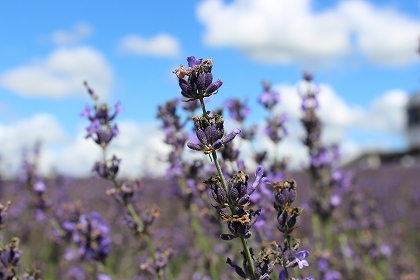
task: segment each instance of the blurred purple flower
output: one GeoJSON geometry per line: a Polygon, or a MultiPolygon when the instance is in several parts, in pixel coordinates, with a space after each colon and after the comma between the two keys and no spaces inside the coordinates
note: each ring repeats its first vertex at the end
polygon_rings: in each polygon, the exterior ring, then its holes
{"type": "Polygon", "coordinates": [[[264,81],[262,82],[264,91],[262,92],[258,98],[258,102],[266,108],[266,109],[271,110],[279,103],[280,99],[280,95],[277,91],[273,91],[271,87],[271,85],[268,81],[264,81]]]}
{"type": "Polygon", "coordinates": [[[247,116],[248,116],[250,112],[250,108],[246,105],[246,102],[242,102],[237,98],[233,98],[228,100],[224,103],[229,112],[230,117],[235,120],[241,123],[243,122],[246,117],[247,116]]]}

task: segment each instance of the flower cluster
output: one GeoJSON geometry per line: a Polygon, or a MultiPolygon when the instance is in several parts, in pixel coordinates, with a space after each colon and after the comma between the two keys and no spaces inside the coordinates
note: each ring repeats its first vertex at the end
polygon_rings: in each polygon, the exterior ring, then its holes
{"type": "Polygon", "coordinates": [[[335,168],[338,164],[340,157],[339,149],[337,145],[324,145],[321,140],[321,136],[323,125],[318,116],[317,111],[319,104],[317,97],[320,91],[318,86],[312,82],[312,76],[306,72],[304,74],[304,81],[298,89],[298,91],[302,99],[302,109],[304,114],[301,121],[306,131],[306,136],[303,142],[309,148],[310,164],[310,171],[314,187],[311,198],[311,207],[324,222],[330,219],[334,209],[340,204],[341,198],[346,192],[351,185],[352,177],[351,172],[345,172],[335,168]]]}
{"type": "Polygon", "coordinates": [[[213,59],[197,59],[193,56],[187,57],[188,64],[188,68],[183,68],[182,64],[177,70],[173,71],[177,76],[179,80],[179,85],[181,89],[181,93],[184,97],[186,101],[203,100],[203,98],[216,94],[218,89],[222,86],[223,82],[222,80],[213,81],[212,69],[213,63],[213,59]],[[187,80],[183,79],[187,76],[187,80]]]}
{"type": "MultiPolygon", "coordinates": [[[[95,112],[91,115],[90,110],[90,106],[86,106],[81,115],[87,118],[92,123],[86,129],[88,133],[86,138],[91,138],[102,148],[103,160],[95,163],[92,169],[96,174],[113,183],[106,192],[110,196],[122,207],[122,219],[130,230],[132,230],[135,236],[141,236],[146,243],[153,261],[157,261],[157,253],[149,234],[148,228],[159,215],[159,208],[154,205],[151,209],[144,211],[139,214],[131,201],[134,195],[135,191],[139,189],[140,181],[118,183],[116,178],[119,171],[121,159],[114,155],[110,158],[107,158],[106,153],[108,145],[113,138],[118,134],[118,129],[116,124],[112,123],[118,113],[123,111],[119,102],[115,102],[115,111],[111,115],[107,103],[95,104],[94,108],[95,112]]],[[[88,216],[83,214],[79,216],[79,221],[76,227],[78,231],[78,235],[73,235],[73,242],[79,245],[79,252],[85,260],[94,259],[97,261],[103,262],[109,253],[111,240],[108,233],[110,229],[106,226],[97,212],[88,216]]],[[[98,95],[84,82],[89,94],[95,102],[98,100],[98,95]]],[[[164,277],[162,269],[153,276],[159,279],[164,277]]],[[[168,106],[167,110],[173,110],[168,106]]]]}
{"type": "Polygon", "coordinates": [[[242,123],[249,114],[250,110],[249,106],[247,106],[246,102],[241,102],[241,100],[236,98],[231,98],[233,99],[228,99],[225,103],[225,105],[229,112],[231,118],[236,121],[240,123],[242,123]]]}
{"type": "Polygon", "coordinates": [[[15,236],[8,245],[4,248],[0,250],[0,279],[15,279],[16,273],[20,265],[20,263],[23,253],[19,248],[19,244],[20,240],[15,236]]]}
{"type": "MultiPolygon", "coordinates": [[[[87,105],[81,114],[81,115],[90,121],[90,126],[86,128],[87,133],[86,138],[92,138],[97,145],[101,146],[105,156],[106,149],[108,145],[114,137],[118,135],[119,131],[116,124],[111,123],[118,114],[123,111],[119,101],[115,103],[114,113],[110,114],[110,109],[106,103],[102,103],[100,104],[96,102],[94,106],[94,113],[91,115],[91,107],[87,105]]],[[[115,155],[110,159],[104,158],[104,162],[96,162],[92,170],[96,172],[100,176],[107,179],[114,179],[118,172],[120,160],[115,155]]],[[[98,97],[88,85],[85,81],[85,85],[91,97],[97,102],[98,97]]]]}
{"type": "Polygon", "coordinates": [[[110,252],[110,247],[112,240],[109,234],[110,233],[110,229],[106,222],[102,218],[100,214],[96,212],[93,212],[87,215],[85,214],[80,215],[78,223],[76,225],[75,231],[72,237],[73,241],[78,247],[78,255],[81,259],[86,260],[93,260],[101,262],[105,262],[105,258],[106,259],[110,252]]]}
{"type": "Polygon", "coordinates": [[[198,151],[202,151],[206,154],[210,154],[221,148],[225,144],[230,142],[242,131],[238,128],[228,134],[224,136],[224,120],[223,116],[219,115],[215,115],[213,116],[205,116],[199,117],[197,116],[193,117],[194,124],[196,128],[196,134],[198,139],[201,143],[194,143],[188,142],[187,145],[190,149],[198,151]]]}
{"type": "Polygon", "coordinates": [[[309,256],[309,252],[305,250],[303,251],[298,251],[300,240],[291,238],[291,232],[300,226],[301,220],[300,216],[303,210],[301,207],[292,207],[292,204],[295,200],[297,196],[297,185],[295,180],[290,179],[277,182],[272,184],[274,200],[274,207],[277,212],[278,229],[284,234],[284,243],[283,247],[279,246],[277,247],[280,252],[279,257],[277,257],[278,261],[283,268],[279,275],[279,279],[288,279],[289,275],[288,268],[292,268],[297,266],[301,269],[305,266],[309,265],[305,259],[309,256]]]}
{"type": "Polygon", "coordinates": [[[276,91],[272,89],[270,82],[263,80],[262,84],[263,86],[263,92],[259,95],[258,100],[259,103],[264,106],[267,110],[271,111],[278,104],[280,100],[280,94],[276,91]]]}
{"type": "Polygon", "coordinates": [[[162,251],[158,249],[156,251],[156,255],[154,258],[150,257],[146,257],[142,259],[140,264],[139,266],[142,271],[147,273],[147,275],[152,276],[152,277],[157,275],[162,277],[164,275],[164,271],[167,266],[168,266],[170,261],[173,256],[174,251],[173,253],[172,249],[169,248],[164,251],[162,251]]]}

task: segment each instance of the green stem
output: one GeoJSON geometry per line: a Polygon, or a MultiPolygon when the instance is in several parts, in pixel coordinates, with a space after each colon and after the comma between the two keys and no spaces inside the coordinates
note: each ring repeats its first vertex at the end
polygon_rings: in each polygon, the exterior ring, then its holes
{"type": "Polygon", "coordinates": [[[191,219],[191,223],[196,235],[201,248],[203,249],[205,255],[209,262],[209,268],[212,279],[216,280],[220,279],[217,271],[215,267],[212,262],[210,251],[210,243],[207,241],[202,232],[200,224],[194,212],[191,207],[189,207],[191,219]]]}
{"type": "MultiPolygon", "coordinates": [[[[230,198],[226,181],[222,172],[220,165],[218,161],[217,155],[215,151],[212,152],[212,157],[216,167],[218,174],[221,179],[223,187],[227,196],[229,206],[232,215],[236,215],[236,211],[234,207],[231,205],[233,205],[230,198]]],[[[253,280],[255,278],[254,273],[255,270],[250,250],[246,241],[244,237],[240,237],[242,245],[244,250],[245,256],[249,266],[250,272],[253,280]]]]}
{"type": "MultiPolygon", "coordinates": [[[[255,271],[252,256],[246,240],[242,237],[240,237],[246,259],[248,263],[251,275],[252,280],[255,280],[254,271],[255,271]]],[[[219,177],[221,178],[222,184],[226,194],[228,194],[228,189],[226,181],[224,178],[220,165],[218,161],[216,152],[214,150],[212,153],[212,157],[218,172],[219,177]]],[[[235,208],[231,205],[233,205],[229,196],[230,195],[227,195],[228,202],[230,210],[232,215],[236,215],[236,213],[235,208]]],[[[200,102],[203,114],[203,116],[207,118],[207,113],[203,99],[201,97],[200,102]]]]}
{"type": "Polygon", "coordinates": [[[351,275],[352,271],[353,273],[354,268],[354,264],[352,258],[349,258],[347,253],[345,252],[348,252],[350,248],[349,247],[347,238],[346,234],[342,233],[341,232],[338,236],[338,241],[339,239],[340,246],[346,267],[347,271],[349,271],[351,275]]]}
{"type": "Polygon", "coordinates": [[[323,224],[324,234],[326,246],[326,248],[330,250],[331,251],[333,251],[333,237],[331,231],[331,219],[327,218],[327,220],[326,221],[321,224],[323,224]]]}
{"type": "Polygon", "coordinates": [[[313,232],[315,246],[316,252],[321,252],[322,250],[321,236],[320,231],[321,231],[320,226],[319,218],[318,215],[313,215],[315,214],[311,215],[311,219],[313,232]]]}
{"type": "MultiPolygon", "coordinates": [[[[189,203],[188,208],[189,213],[191,220],[191,225],[196,235],[198,240],[197,240],[199,245],[203,251],[207,260],[209,261],[209,271],[211,275],[212,279],[218,280],[219,276],[216,269],[211,260],[210,247],[211,244],[207,241],[202,232],[201,227],[201,226],[198,219],[197,218],[196,213],[191,206],[189,203]]],[[[182,192],[185,196],[188,195],[187,187],[185,181],[183,180],[179,180],[178,182],[180,186],[182,192]]]]}
{"type": "Polygon", "coordinates": [[[207,113],[203,99],[202,97],[200,100],[200,102],[203,114],[203,116],[207,118],[207,113]]]}
{"type": "MultiPolygon", "coordinates": [[[[289,233],[286,230],[283,235],[284,243],[285,250],[286,249],[290,249],[290,238],[291,238],[289,233]]],[[[289,279],[289,275],[287,267],[284,264],[284,270],[286,275],[286,279],[289,279]]]]}
{"type": "MultiPolygon", "coordinates": [[[[131,203],[127,203],[125,206],[128,210],[130,214],[131,217],[136,221],[137,225],[137,231],[140,232],[146,243],[149,251],[154,261],[156,260],[156,251],[153,245],[153,243],[148,232],[144,230],[144,225],[142,221],[131,203]]],[[[121,191],[119,186],[115,178],[111,179],[117,191],[119,192],[121,191]]],[[[163,278],[159,275],[157,275],[159,280],[163,280],[163,278]]]]}

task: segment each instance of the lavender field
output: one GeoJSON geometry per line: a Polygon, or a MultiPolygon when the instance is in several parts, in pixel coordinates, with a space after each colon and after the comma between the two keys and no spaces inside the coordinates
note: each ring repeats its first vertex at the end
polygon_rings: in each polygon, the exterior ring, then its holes
{"type": "Polygon", "coordinates": [[[265,111],[265,123],[261,126],[247,125],[246,118],[253,112],[245,100],[227,97],[223,108],[212,108],[209,102],[214,94],[223,95],[223,80],[213,77],[214,60],[190,57],[173,71],[180,85],[174,89],[174,98],[156,108],[156,117],[160,122],[169,151],[165,156],[160,155],[160,160],[166,171],[162,177],[145,175],[141,178],[127,180],[119,175],[121,158],[108,149],[114,138],[119,137],[118,116],[123,113],[124,99],[114,105],[103,103],[99,94],[85,81],[86,90],[92,100],[92,105],[81,109],[81,115],[86,121],[86,142],[93,141],[102,152],[102,157],[92,164],[92,177],[83,179],[57,173],[49,178],[41,176],[38,170],[38,160],[43,151],[41,142],[23,151],[21,165],[14,180],[2,179],[0,187],[1,262],[0,279],[260,279],[419,279],[420,221],[419,202],[420,162],[415,162],[409,165],[385,164],[377,168],[342,165],[340,143],[325,144],[322,140],[324,122],[319,116],[319,95],[323,95],[310,73],[305,72],[296,92],[300,97],[302,114],[300,123],[306,134],[301,140],[309,159],[301,171],[289,167],[289,158],[273,149],[257,143],[254,138],[261,134],[272,147],[277,147],[288,135],[288,116],[274,108],[282,101],[280,93],[273,89],[268,81],[263,81],[258,103],[265,111]],[[225,119],[236,126],[231,130],[225,129],[225,119]]]}

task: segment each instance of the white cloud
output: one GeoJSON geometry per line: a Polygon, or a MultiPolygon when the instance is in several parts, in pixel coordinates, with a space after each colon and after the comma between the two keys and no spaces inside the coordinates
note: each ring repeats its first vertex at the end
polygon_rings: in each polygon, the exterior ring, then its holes
{"type": "Polygon", "coordinates": [[[378,98],[374,100],[367,112],[358,119],[356,125],[361,128],[372,131],[376,131],[388,134],[400,134],[404,133],[406,122],[406,114],[405,109],[408,99],[407,93],[401,90],[391,90],[386,92],[378,98]]]}
{"type": "Polygon", "coordinates": [[[226,5],[220,0],[214,1],[205,1],[197,8],[197,14],[200,21],[204,23],[207,29],[204,38],[206,44],[214,46],[232,46],[238,48],[247,55],[265,62],[276,62],[285,63],[295,61],[311,61],[347,53],[350,49],[349,39],[343,31],[348,29],[346,22],[342,20],[338,14],[330,11],[315,14],[310,11],[310,0],[304,0],[293,1],[287,0],[280,1],[276,0],[257,1],[253,0],[238,0],[226,5]]]}
{"type": "Polygon", "coordinates": [[[407,16],[389,8],[377,8],[366,2],[359,0],[353,1],[342,1],[338,7],[338,11],[348,19],[353,31],[356,35],[358,49],[371,61],[378,64],[391,65],[403,65],[418,61],[418,56],[416,52],[418,45],[418,40],[420,33],[420,18],[412,19],[407,16]]]}
{"type": "Polygon", "coordinates": [[[15,174],[17,166],[20,164],[22,149],[31,149],[36,141],[40,141],[43,147],[48,147],[60,142],[66,142],[67,137],[57,121],[53,116],[44,114],[38,114],[29,119],[21,120],[10,125],[6,125],[0,124],[0,145],[1,149],[0,152],[2,159],[2,164],[7,166],[8,172],[15,174]]]}
{"type": "Polygon", "coordinates": [[[146,38],[136,35],[128,35],[121,39],[119,46],[119,50],[124,53],[138,55],[147,55],[167,57],[176,57],[180,52],[180,44],[178,40],[174,37],[170,35],[166,34],[159,34],[151,38],[146,38]]]}
{"type": "MultiPolygon", "coordinates": [[[[169,151],[167,146],[163,141],[163,134],[156,125],[148,124],[141,124],[131,121],[124,121],[117,123],[120,133],[117,137],[113,139],[107,150],[107,159],[115,155],[122,160],[120,164],[119,175],[120,178],[135,178],[150,172],[155,175],[162,175],[166,167],[165,163],[159,160],[159,155],[166,155],[169,151]]],[[[88,176],[92,175],[91,169],[95,162],[102,160],[102,149],[91,139],[85,139],[86,132],[82,127],[75,138],[69,143],[64,143],[60,150],[45,149],[45,153],[49,158],[44,162],[45,172],[50,171],[50,166],[55,166],[59,171],[68,173],[77,176],[88,176]]]]}
{"type": "Polygon", "coordinates": [[[204,42],[209,45],[221,47],[230,46],[238,49],[245,54],[255,59],[268,63],[286,63],[298,61],[308,63],[318,62],[345,55],[357,49],[374,63],[392,65],[403,65],[418,61],[415,51],[420,30],[420,19],[412,19],[394,10],[376,7],[364,1],[342,1],[337,6],[317,12],[312,10],[312,0],[236,0],[226,4],[221,0],[205,0],[197,8],[197,17],[205,26],[204,42]],[[353,33],[357,39],[357,46],[352,41],[353,33]]]}
{"type": "MultiPolygon", "coordinates": [[[[376,133],[380,133],[390,135],[403,135],[406,122],[406,114],[405,109],[408,99],[408,95],[405,91],[398,89],[390,90],[385,92],[371,102],[371,105],[364,107],[357,105],[349,105],[329,84],[320,84],[320,92],[318,96],[319,104],[318,114],[320,118],[325,125],[325,140],[330,142],[339,141],[343,141],[348,135],[348,129],[357,129],[376,133]]],[[[279,84],[273,87],[281,94],[281,102],[276,108],[276,112],[284,112],[288,114],[290,118],[292,133],[298,135],[302,135],[303,131],[301,127],[296,125],[302,115],[301,108],[301,100],[297,92],[298,85],[279,84]]]]}
{"type": "Polygon", "coordinates": [[[85,23],[79,23],[74,26],[73,30],[69,31],[59,30],[55,31],[52,35],[52,41],[56,44],[63,45],[67,45],[76,44],[88,37],[92,34],[92,28],[89,24],[85,23]]]}
{"type": "MultiPolygon", "coordinates": [[[[91,169],[95,162],[102,159],[102,149],[91,139],[85,139],[86,132],[84,127],[88,126],[88,122],[81,127],[74,138],[65,134],[59,121],[50,115],[42,114],[7,125],[0,124],[0,140],[2,165],[7,167],[6,171],[10,177],[17,173],[21,158],[22,148],[31,149],[37,140],[42,142],[39,163],[39,173],[46,176],[51,173],[53,169],[63,173],[75,176],[88,176],[92,175],[91,169]]],[[[165,163],[159,160],[159,155],[163,158],[170,150],[163,141],[164,135],[157,125],[149,124],[141,124],[131,121],[123,121],[118,123],[120,133],[111,143],[106,156],[110,157],[114,154],[121,159],[120,172],[121,177],[132,177],[140,176],[150,171],[153,174],[162,175],[166,167],[165,163]]]]}
{"type": "MultiPolygon", "coordinates": [[[[324,84],[320,84],[320,92],[318,96],[319,104],[319,108],[318,113],[320,118],[325,125],[323,135],[323,140],[330,143],[343,141],[347,136],[347,129],[352,126],[365,115],[365,110],[359,106],[352,106],[346,103],[346,101],[338,95],[330,85],[324,84]]],[[[288,126],[287,127],[291,134],[301,139],[304,135],[304,131],[299,119],[302,117],[301,104],[301,98],[296,90],[299,85],[293,85],[281,84],[274,87],[280,92],[281,97],[281,101],[279,105],[276,109],[276,112],[286,112],[290,119],[288,126]]]]}
{"type": "Polygon", "coordinates": [[[58,97],[73,95],[86,95],[86,91],[83,85],[83,81],[87,80],[92,87],[101,97],[106,97],[109,93],[112,82],[113,76],[111,68],[103,55],[96,50],[89,47],[78,47],[76,48],[60,48],[49,55],[45,60],[35,61],[27,65],[18,67],[3,73],[0,76],[0,85],[8,89],[16,92],[22,95],[31,96],[58,97]]]}
{"type": "Polygon", "coordinates": [[[155,124],[141,124],[131,121],[119,122],[118,126],[120,133],[110,146],[110,153],[115,153],[117,156],[122,158],[121,165],[121,175],[124,176],[132,177],[149,172],[153,174],[164,174],[167,164],[158,159],[161,157],[166,157],[170,150],[169,146],[163,142],[164,138],[164,132],[155,124]]]}
{"type": "MultiPolygon", "coordinates": [[[[405,108],[408,97],[407,93],[401,90],[391,90],[384,93],[373,101],[370,106],[364,107],[349,104],[335,92],[331,85],[321,84],[318,97],[319,103],[318,115],[323,123],[322,140],[325,144],[335,143],[339,144],[344,159],[353,158],[367,150],[388,149],[404,141],[405,117],[405,108]]],[[[297,92],[297,85],[278,84],[273,87],[281,93],[281,102],[275,109],[276,113],[288,113],[289,119],[285,124],[289,134],[280,144],[279,148],[275,150],[271,143],[262,131],[263,127],[260,127],[256,146],[262,146],[274,153],[291,158],[290,166],[295,169],[303,166],[308,161],[307,149],[301,142],[305,134],[300,119],[302,115],[301,108],[301,100],[297,92]]],[[[230,124],[227,130],[235,128],[235,124],[230,124]]]]}

